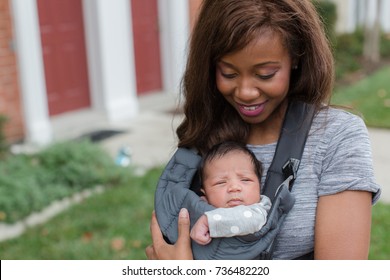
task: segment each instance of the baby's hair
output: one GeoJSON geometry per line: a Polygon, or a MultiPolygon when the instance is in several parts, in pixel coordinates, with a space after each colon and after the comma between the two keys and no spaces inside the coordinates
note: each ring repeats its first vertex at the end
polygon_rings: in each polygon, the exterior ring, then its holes
{"type": "Polygon", "coordinates": [[[258,178],[260,185],[261,181],[262,171],[263,171],[261,162],[257,159],[254,153],[245,146],[247,145],[237,142],[231,141],[227,141],[215,145],[206,153],[201,162],[199,168],[199,176],[202,183],[204,176],[203,172],[206,165],[215,159],[220,158],[233,151],[238,151],[242,152],[250,157],[255,172],[258,178]]]}

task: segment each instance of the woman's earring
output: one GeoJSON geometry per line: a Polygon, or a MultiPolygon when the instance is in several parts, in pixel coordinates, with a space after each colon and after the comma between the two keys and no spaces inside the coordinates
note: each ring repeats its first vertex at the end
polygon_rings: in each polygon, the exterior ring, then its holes
{"type": "Polygon", "coordinates": [[[292,69],[294,70],[298,69],[298,66],[297,65],[293,65],[292,69]]]}

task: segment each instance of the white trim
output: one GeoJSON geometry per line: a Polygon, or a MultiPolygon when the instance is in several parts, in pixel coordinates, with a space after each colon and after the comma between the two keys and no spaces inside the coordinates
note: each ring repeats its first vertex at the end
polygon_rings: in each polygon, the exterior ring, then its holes
{"type": "Polygon", "coordinates": [[[189,35],[189,12],[188,1],[178,0],[158,0],[158,8],[160,29],[161,58],[163,87],[165,91],[171,94],[177,94],[179,91],[180,82],[185,68],[187,53],[187,43],[189,35]]]}
{"type": "Polygon", "coordinates": [[[15,49],[17,53],[17,60],[19,72],[24,118],[26,138],[27,143],[41,146],[50,143],[52,139],[52,133],[48,110],[43,61],[41,42],[39,27],[38,14],[36,0],[12,0],[12,7],[14,24],[15,40],[16,40],[15,49]]]}
{"type": "MultiPolygon", "coordinates": [[[[130,119],[138,114],[139,104],[136,89],[136,77],[130,0],[83,0],[83,6],[87,59],[92,111],[102,114],[109,122],[113,122],[130,119]]],[[[15,49],[17,53],[25,127],[25,136],[27,144],[34,144],[43,145],[48,144],[54,140],[53,133],[57,130],[49,115],[41,41],[39,29],[39,21],[36,0],[11,0],[12,4],[15,29],[15,49]]],[[[158,11],[160,26],[161,57],[163,88],[163,92],[176,95],[179,91],[179,87],[186,61],[186,48],[189,32],[189,17],[188,2],[180,0],[158,0],[158,11]]],[[[75,112],[70,112],[55,117],[64,116],[75,112]]]]}
{"type": "Polygon", "coordinates": [[[381,18],[382,19],[381,23],[382,27],[385,32],[390,33],[390,19],[389,15],[390,11],[390,0],[382,0],[381,18]]]}
{"type": "MultiPolygon", "coordinates": [[[[337,16],[336,31],[339,33],[347,33],[354,32],[356,28],[364,25],[366,21],[367,16],[369,24],[373,24],[375,20],[377,1],[365,0],[330,0],[335,3],[337,7],[337,16]],[[367,7],[366,2],[368,5],[367,7]]],[[[390,32],[390,17],[388,17],[388,12],[390,9],[390,0],[382,0],[382,8],[379,16],[381,24],[382,29],[386,32],[390,32]]]]}
{"type": "Polygon", "coordinates": [[[130,0],[124,0],[108,1],[104,0],[83,0],[86,36],[86,42],[88,58],[88,64],[92,103],[94,108],[103,111],[106,115],[109,121],[118,121],[128,119],[134,117],[138,112],[138,104],[136,90],[135,67],[131,22],[130,17],[130,0]]]}
{"type": "Polygon", "coordinates": [[[91,105],[94,109],[103,111],[103,89],[100,84],[103,82],[102,73],[99,69],[101,68],[101,62],[99,58],[99,54],[101,53],[100,46],[98,43],[100,41],[99,36],[99,20],[97,14],[98,13],[97,8],[96,2],[92,0],[82,0],[83,9],[84,29],[87,60],[90,93],[91,101],[91,105]]]}

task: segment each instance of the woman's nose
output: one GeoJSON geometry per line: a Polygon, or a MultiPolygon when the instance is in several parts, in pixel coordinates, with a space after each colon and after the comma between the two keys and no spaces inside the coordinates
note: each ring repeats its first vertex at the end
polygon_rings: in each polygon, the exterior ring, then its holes
{"type": "Polygon", "coordinates": [[[257,98],[260,94],[259,90],[251,79],[247,78],[241,80],[241,81],[237,87],[236,92],[236,97],[243,101],[249,102],[257,98]]]}

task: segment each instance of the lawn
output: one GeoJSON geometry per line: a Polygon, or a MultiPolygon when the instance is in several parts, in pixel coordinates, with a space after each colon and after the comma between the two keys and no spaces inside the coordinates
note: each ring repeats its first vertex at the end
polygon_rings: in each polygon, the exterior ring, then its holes
{"type": "Polygon", "coordinates": [[[153,207],[153,199],[156,182],[162,169],[152,169],[145,176],[132,178],[128,183],[120,186],[108,188],[104,193],[93,196],[56,217],[43,225],[30,229],[21,237],[0,243],[0,259],[101,259],[145,259],[144,249],[150,242],[149,223],[153,207]]]}
{"type": "Polygon", "coordinates": [[[335,93],[332,99],[332,104],[342,105],[351,108],[351,111],[362,115],[367,125],[373,127],[390,128],[390,65],[379,70],[370,76],[365,78],[350,86],[338,88],[335,93]]]}
{"type": "Polygon", "coordinates": [[[373,207],[372,227],[371,238],[371,245],[370,250],[369,259],[378,260],[390,260],[390,234],[389,236],[390,228],[390,204],[385,204],[379,203],[373,207]]]}

